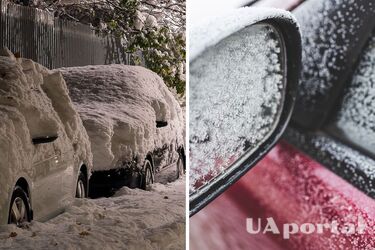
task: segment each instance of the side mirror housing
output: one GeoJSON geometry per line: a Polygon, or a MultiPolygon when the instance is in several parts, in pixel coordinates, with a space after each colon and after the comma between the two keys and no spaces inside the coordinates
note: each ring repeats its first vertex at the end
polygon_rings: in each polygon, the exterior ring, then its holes
{"type": "Polygon", "coordinates": [[[231,12],[224,16],[210,19],[190,28],[190,108],[189,112],[190,178],[189,196],[190,217],[213,200],[254,166],[275,144],[280,138],[289,122],[294,105],[296,96],[301,60],[301,35],[295,19],[290,13],[281,10],[257,8],[242,8],[231,12]]]}
{"type": "Polygon", "coordinates": [[[35,145],[49,143],[54,142],[58,137],[58,135],[53,135],[55,136],[51,136],[37,137],[32,139],[32,143],[35,145]]]}
{"type": "Polygon", "coordinates": [[[156,127],[159,128],[165,127],[168,126],[168,122],[166,121],[156,121],[156,127]]]}

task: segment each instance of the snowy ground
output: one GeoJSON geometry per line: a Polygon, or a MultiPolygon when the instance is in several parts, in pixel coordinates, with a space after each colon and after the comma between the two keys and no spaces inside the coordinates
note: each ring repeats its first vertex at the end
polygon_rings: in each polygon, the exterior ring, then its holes
{"type": "Polygon", "coordinates": [[[129,249],[185,249],[185,179],[180,179],[174,182],[166,184],[155,183],[150,191],[146,191],[124,187],[118,191],[113,197],[93,200],[88,199],[80,200],[76,199],[73,206],[64,213],[46,223],[34,222],[27,225],[23,229],[10,225],[0,226],[0,249],[129,249]]]}

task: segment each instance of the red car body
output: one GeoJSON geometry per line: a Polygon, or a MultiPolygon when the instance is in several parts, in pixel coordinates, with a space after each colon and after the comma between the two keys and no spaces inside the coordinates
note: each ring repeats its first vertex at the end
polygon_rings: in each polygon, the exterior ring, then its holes
{"type": "MultiPolygon", "coordinates": [[[[375,249],[375,201],[364,193],[342,178],[305,154],[299,149],[285,141],[281,141],[253,168],[237,182],[221,195],[207,206],[190,218],[190,249],[196,250],[211,249],[252,249],[256,250],[295,249],[375,249]],[[290,235],[290,239],[284,239],[282,231],[284,224],[295,223],[299,225],[306,223],[316,224],[329,223],[335,221],[341,230],[348,223],[365,225],[364,230],[360,232],[344,233],[339,233],[326,229],[321,233],[315,231],[309,234],[298,232],[290,235]],[[252,234],[247,231],[247,218],[252,218],[256,223],[259,217],[261,224],[261,229],[259,233],[252,234]],[[268,218],[272,218],[280,230],[280,234],[269,232],[262,233],[268,218]]],[[[288,9],[294,8],[299,1],[278,1],[283,2],[282,7],[288,9]]],[[[257,6],[270,6],[271,0],[257,1],[257,6]]]]}
{"type": "Polygon", "coordinates": [[[375,201],[345,181],[286,142],[281,142],[260,162],[228,190],[190,219],[190,249],[271,249],[375,249],[375,201]],[[263,225],[270,216],[274,219],[279,229],[283,228],[283,223],[295,223],[299,225],[306,223],[324,223],[336,220],[339,225],[347,223],[357,223],[360,216],[366,225],[365,231],[361,234],[336,234],[326,229],[323,234],[318,233],[306,234],[298,233],[290,235],[290,239],[284,239],[282,234],[264,233],[251,234],[247,232],[246,223],[247,218],[261,219],[263,225]]]}

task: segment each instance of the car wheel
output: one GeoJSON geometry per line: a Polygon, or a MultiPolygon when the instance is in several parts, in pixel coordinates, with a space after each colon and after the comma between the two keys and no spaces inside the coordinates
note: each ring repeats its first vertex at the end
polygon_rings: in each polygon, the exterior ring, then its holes
{"type": "Polygon", "coordinates": [[[30,214],[31,208],[29,200],[29,199],[26,193],[21,187],[17,186],[16,186],[13,192],[11,202],[9,213],[8,222],[8,224],[15,224],[19,226],[26,222],[30,222],[31,220],[31,212],[30,214]]]}
{"type": "Polygon", "coordinates": [[[86,198],[86,180],[85,176],[81,171],[80,173],[77,181],[76,194],[76,198],[86,198]]]}
{"type": "Polygon", "coordinates": [[[184,168],[183,159],[181,155],[180,155],[176,165],[177,165],[177,170],[176,168],[177,173],[176,175],[176,179],[179,179],[184,173],[184,168]]]}
{"type": "Polygon", "coordinates": [[[145,160],[144,171],[144,175],[141,188],[145,190],[149,190],[151,186],[154,182],[154,178],[152,170],[152,166],[149,160],[145,160]]]}

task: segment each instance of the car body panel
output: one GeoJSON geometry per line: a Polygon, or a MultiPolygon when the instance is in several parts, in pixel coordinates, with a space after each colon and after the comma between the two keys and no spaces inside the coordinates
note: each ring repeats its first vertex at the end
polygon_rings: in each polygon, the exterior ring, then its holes
{"type": "MultiPolygon", "coordinates": [[[[43,155],[36,152],[42,147],[49,150],[48,151],[51,155],[45,154],[45,158],[38,159],[37,162],[33,163],[31,167],[34,169],[35,173],[33,176],[31,185],[34,195],[30,197],[33,201],[34,218],[37,220],[47,216],[49,211],[56,211],[58,204],[56,194],[59,194],[62,183],[61,179],[59,177],[56,173],[56,167],[54,164],[54,159],[55,155],[52,143],[46,144],[36,145],[35,150],[37,155],[43,155]]],[[[42,151],[46,154],[46,149],[42,151]]]]}
{"type": "Polygon", "coordinates": [[[295,146],[301,151],[306,153],[321,164],[366,194],[370,197],[375,198],[375,187],[373,183],[375,183],[375,160],[359,151],[350,145],[346,144],[324,132],[320,131],[319,133],[302,131],[295,128],[289,127],[284,135],[288,142],[295,146]]]}
{"type": "Polygon", "coordinates": [[[286,142],[281,142],[261,161],[240,180],[205,208],[190,219],[190,243],[191,249],[328,249],[368,249],[375,248],[374,228],[375,224],[375,201],[345,181],[286,142]],[[300,234],[291,235],[290,239],[286,240],[280,235],[268,233],[249,234],[246,229],[246,218],[262,218],[264,224],[266,218],[272,217],[280,229],[283,223],[325,223],[335,220],[341,225],[351,222],[355,223],[360,215],[367,225],[364,234],[342,235],[331,234],[329,231],[323,234],[300,234]]]}
{"type": "MultiPolygon", "coordinates": [[[[81,166],[86,165],[82,162],[78,162],[74,160],[73,151],[67,152],[62,152],[60,161],[55,153],[55,148],[52,143],[37,145],[36,147],[50,148],[49,154],[40,155],[37,148],[35,150],[35,154],[40,156],[35,158],[35,161],[29,167],[25,166],[24,169],[29,171],[23,171],[19,173],[13,179],[8,182],[7,189],[8,189],[6,197],[2,197],[0,207],[2,207],[0,214],[0,224],[7,224],[10,201],[14,187],[17,181],[22,178],[25,179],[29,187],[30,202],[33,210],[34,219],[38,221],[45,221],[54,217],[64,211],[64,209],[72,203],[74,199],[76,190],[76,184],[81,166]]],[[[2,173],[6,176],[6,170],[2,173]]],[[[44,148],[43,153],[47,152],[44,148]]]]}
{"type": "Polygon", "coordinates": [[[61,152],[58,145],[59,139],[55,142],[42,145],[36,145],[36,151],[38,147],[46,147],[50,149],[51,155],[47,157],[42,161],[32,165],[35,170],[35,174],[32,181],[32,190],[34,195],[31,198],[33,202],[34,219],[43,221],[52,217],[61,211],[69,204],[70,204],[75,196],[72,191],[73,189],[75,193],[76,186],[75,182],[77,174],[75,170],[78,166],[74,167],[75,164],[74,159],[73,150],[65,152],[61,152]]]}
{"type": "Polygon", "coordinates": [[[154,170],[155,172],[159,172],[166,168],[172,164],[177,162],[178,158],[177,148],[176,150],[173,146],[173,144],[167,145],[165,144],[162,148],[158,149],[155,150],[152,154],[154,170]]]}

